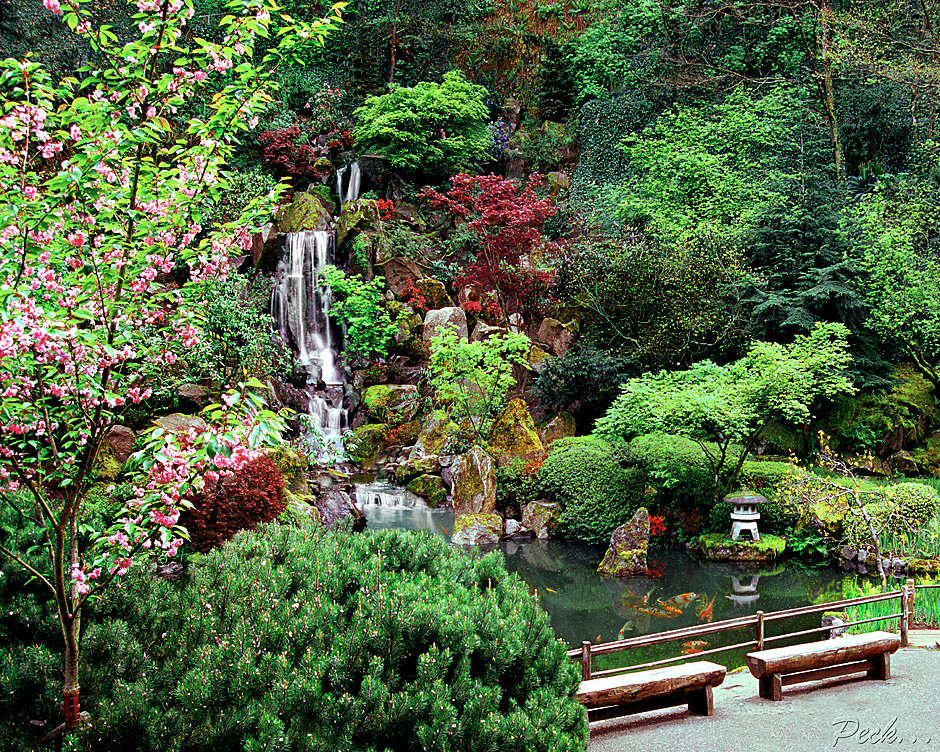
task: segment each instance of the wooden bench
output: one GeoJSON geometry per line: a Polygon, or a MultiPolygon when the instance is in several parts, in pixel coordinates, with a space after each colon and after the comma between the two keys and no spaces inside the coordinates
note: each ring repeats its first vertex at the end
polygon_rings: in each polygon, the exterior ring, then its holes
{"type": "Polygon", "coordinates": [[[777,701],[782,700],[782,687],[803,682],[847,675],[865,671],[868,677],[884,680],[890,678],[890,655],[900,647],[900,636],[879,631],[860,635],[847,635],[837,638],[793,646],[760,651],[747,654],[746,658],[749,671],[759,682],[759,693],[761,697],[777,701]]]}
{"type": "Polygon", "coordinates": [[[589,722],[641,712],[687,704],[691,713],[708,716],[713,715],[713,701],[712,688],[722,683],[727,672],[724,666],[705,661],[691,663],[583,681],[575,697],[587,710],[589,722]]]}

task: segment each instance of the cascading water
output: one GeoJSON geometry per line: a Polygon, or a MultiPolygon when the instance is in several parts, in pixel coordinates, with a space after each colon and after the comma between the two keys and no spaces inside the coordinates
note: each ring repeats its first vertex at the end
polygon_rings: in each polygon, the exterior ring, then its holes
{"type": "Polygon", "coordinates": [[[343,203],[356,200],[359,196],[361,181],[361,174],[358,162],[354,161],[345,166],[337,171],[337,193],[343,203]],[[343,184],[345,177],[346,181],[345,192],[343,184]]]}
{"type": "Polygon", "coordinates": [[[308,411],[321,433],[327,449],[338,446],[346,417],[343,405],[343,375],[336,365],[338,353],[334,346],[329,311],[332,293],[321,277],[321,268],[331,260],[334,233],[323,231],[305,231],[286,234],[283,251],[277,270],[279,280],[272,293],[271,312],[280,335],[296,354],[300,368],[307,373],[308,411]]]}

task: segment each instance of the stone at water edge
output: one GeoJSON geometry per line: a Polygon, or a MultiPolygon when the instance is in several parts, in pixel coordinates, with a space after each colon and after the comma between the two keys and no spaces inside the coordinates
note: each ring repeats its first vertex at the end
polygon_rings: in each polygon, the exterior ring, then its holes
{"type": "Polygon", "coordinates": [[[446,502],[447,492],[443,482],[440,476],[431,474],[425,474],[413,479],[406,486],[407,490],[411,492],[425,500],[429,507],[437,508],[446,502]]]}
{"type": "Polygon", "coordinates": [[[522,532],[529,531],[541,540],[548,539],[557,526],[560,513],[559,505],[545,501],[534,501],[522,506],[522,532]]]}
{"type": "Polygon", "coordinates": [[[342,491],[334,490],[321,495],[315,500],[314,505],[319,512],[320,520],[324,527],[330,530],[334,529],[338,523],[348,518],[352,520],[353,528],[356,532],[360,532],[366,527],[366,520],[362,511],[357,507],[348,494],[342,491]]]}
{"type": "Polygon", "coordinates": [[[486,545],[498,543],[503,531],[503,520],[498,514],[470,514],[457,516],[455,520],[455,531],[451,541],[455,545],[486,545]]]}
{"type": "Polygon", "coordinates": [[[650,520],[648,511],[644,506],[637,510],[632,520],[617,528],[612,534],[609,548],[602,562],[598,567],[598,573],[622,577],[648,575],[647,554],[650,531],[650,520]]]}
{"type": "Polygon", "coordinates": [[[450,471],[452,486],[453,508],[457,516],[469,514],[491,514],[495,511],[496,497],[496,482],[494,461],[481,447],[474,447],[456,459],[450,471]]]}

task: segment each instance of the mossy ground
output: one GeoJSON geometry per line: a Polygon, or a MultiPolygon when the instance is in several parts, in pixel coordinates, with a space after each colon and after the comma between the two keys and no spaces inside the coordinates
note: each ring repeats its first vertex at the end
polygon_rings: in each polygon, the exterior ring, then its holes
{"type": "Polygon", "coordinates": [[[770,561],[782,555],[787,548],[787,540],[781,537],[769,535],[763,535],[759,541],[738,540],[734,542],[729,535],[719,534],[702,535],[699,540],[699,547],[705,558],[711,561],[770,561]]]}

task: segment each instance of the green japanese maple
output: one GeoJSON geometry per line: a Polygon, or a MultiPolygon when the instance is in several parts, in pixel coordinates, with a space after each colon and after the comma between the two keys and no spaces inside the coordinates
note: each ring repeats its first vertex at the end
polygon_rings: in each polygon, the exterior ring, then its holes
{"type": "Polygon", "coordinates": [[[820,323],[807,335],[797,336],[791,345],[756,341],[744,357],[727,365],[719,365],[707,360],[695,363],[686,371],[665,371],[629,380],[623,385],[621,394],[605,416],[598,421],[595,431],[602,436],[627,440],[641,434],[659,432],[688,436],[702,447],[714,476],[714,500],[722,498],[737,480],[748,454],[770,421],[775,418],[802,424],[811,418],[811,405],[819,398],[854,392],[854,387],[844,373],[851,360],[846,341],[847,331],[843,324],[820,323]]]}

